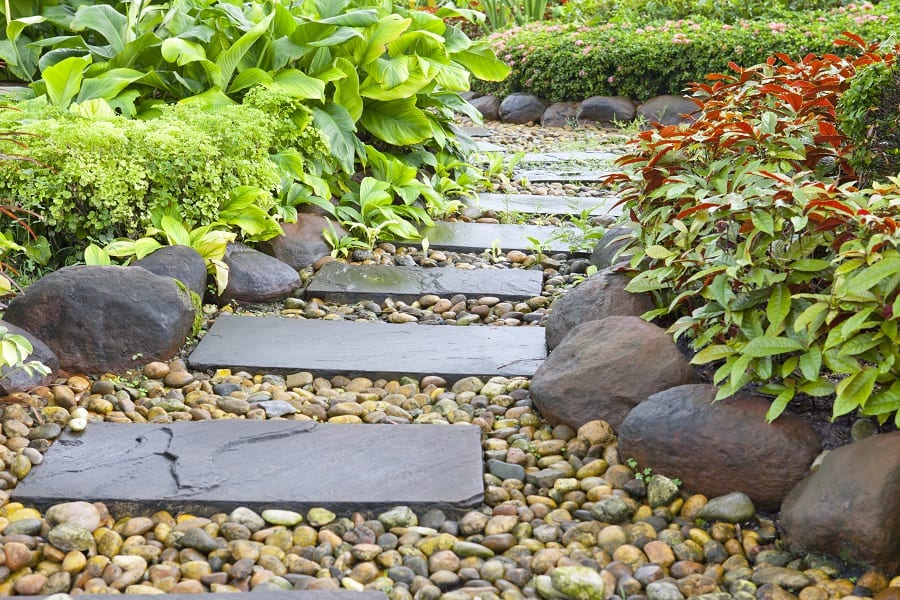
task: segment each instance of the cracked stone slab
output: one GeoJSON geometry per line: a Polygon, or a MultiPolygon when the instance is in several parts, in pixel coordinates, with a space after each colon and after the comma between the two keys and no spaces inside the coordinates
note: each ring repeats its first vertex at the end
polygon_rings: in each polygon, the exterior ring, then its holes
{"type": "Polygon", "coordinates": [[[520,169],[515,171],[515,179],[519,179],[523,178],[532,183],[571,182],[600,182],[616,171],[600,170],[586,170],[576,169],[554,170],[551,167],[546,169],[520,169]]]}
{"type": "Polygon", "coordinates": [[[468,376],[531,376],[547,356],[543,327],[470,326],[466,327],[297,319],[282,317],[264,317],[220,315],[187,359],[192,369],[235,368],[255,373],[266,372],[291,373],[299,371],[310,371],[322,376],[338,375],[394,378],[406,375],[418,377],[435,374],[452,382],[468,376]]]}
{"type": "Polygon", "coordinates": [[[456,294],[463,294],[469,297],[494,296],[504,300],[520,300],[540,295],[542,287],[542,271],[521,269],[484,269],[466,270],[449,267],[439,268],[407,267],[384,265],[350,265],[338,262],[332,262],[325,265],[315,274],[305,292],[307,298],[321,298],[327,301],[346,303],[353,303],[369,300],[380,301],[387,297],[412,302],[427,294],[436,294],[442,297],[450,297],[456,294]]]}
{"type": "MultiPolygon", "coordinates": [[[[360,592],[348,590],[320,590],[262,591],[258,589],[253,589],[253,600],[387,600],[387,596],[383,593],[369,590],[360,592]]],[[[221,600],[221,593],[179,594],[166,594],[166,600],[221,600]]],[[[109,600],[108,594],[80,594],[76,596],[67,596],[73,600],[109,600]]],[[[159,600],[159,594],[128,594],[128,600],[159,600]]],[[[44,600],[48,596],[16,596],[21,600],[44,600]]]]}
{"type": "Polygon", "coordinates": [[[479,193],[477,200],[467,200],[467,204],[486,210],[505,212],[516,212],[528,214],[551,215],[576,215],[586,212],[593,216],[618,216],[622,214],[621,207],[616,205],[620,199],[613,196],[597,197],[555,196],[539,195],[479,193]]]}
{"type": "MultiPolygon", "coordinates": [[[[457,252],[478,253],[498,247],[503,253],[513,250],[532,251],[534,244],[529,237],[537,240],[543,249],[552,253],[570,253],[571,249],[563,234],[566,227],[530,225],[501,224],[436,221],[435,226],[420,230],[421,235],[427,238],[430,248],[457,252]]],[[[411,240],[397,243],[402,245],[421,246],[420,241],[411,240]]]]}
{"type": "Polygon", "coordinates": [[[208,516],[243,506],[259,511],[272,507],[304,512],[315,506],[346,514],[358,511],[372,516],[401,504],[417,509],[437,508],[459,514],[483,503],[481,432],[477,426],[395,425],[339,425],[311,421],[234,419],[162,424],[135,424],[91,423],[83,433],[65,432],[46,452],[43,463],[35,468],[15,487],[14,500],[43,509],[57,503],[74,499],[105,503],[114,515],[149,514],[160,509],[208,516]]]}

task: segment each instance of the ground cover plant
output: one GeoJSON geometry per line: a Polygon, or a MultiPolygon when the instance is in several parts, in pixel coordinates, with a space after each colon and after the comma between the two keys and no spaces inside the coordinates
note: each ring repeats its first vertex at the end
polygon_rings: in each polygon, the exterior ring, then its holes
{"type": "Polygon", "coordinates": [[[884,41],[900,27],[900,11],[895,0],[875,4],[859,4],[731,21],[696,14],[675,19],[655,18],[652,11],[638,19],[624,13],[607,22],[553,22],[537,23],[492,34],[489,38],[498,55],[511,67],[510,77],[500,83],[478,83],[478,90],[504,96],[511,92],[529,92],[549,101],[579,101],[595,95],[625,95],[641,102],[659,94],[681,94],[688,82],[702,80],[707,73],[724,71],[731,60],[744,64],[758,64],[777,52],[799,57],[811,52],[821,54],[835,52],[831,42],[844,31],[851,31],[871,41],[884,41]]]}
{"type": "Polygon", "coordinates": [[[628,290],[653,293],[660,307],[644,316],[673,315],[672,334],[689,338],[696,352],[694,364],[719,364],[713,378],[721,386],[718,398],[728,397],[752,381],[762,384],[762,391],[777,396],[767,416],[774,420],[797,394],[834,397],[834,417],[855,411],[900,423],[900,381],[898,321],[900,317],[900,255],[895,208],[900,199],[900,177],[890,177],[859,189],[849,158],[854,146],[839,129],[835,105],[856,74],[878,65],[892,66],[897,48],[865,44],[860,37],[849,35],[839,43],[855,52],[848,57],[808,55],[799,61],[782,54],[747,69],[732,64],[732,73],[710,76],[711,83],[694,84],[691,91],[703,110],[697,120],[684,126],[655,127],[638,135],[628,156],[620,161],[628,173],[613,177],[624,181],[622,201],[640,243],[632,250],[631,267],[639,269],[628,290]]]}

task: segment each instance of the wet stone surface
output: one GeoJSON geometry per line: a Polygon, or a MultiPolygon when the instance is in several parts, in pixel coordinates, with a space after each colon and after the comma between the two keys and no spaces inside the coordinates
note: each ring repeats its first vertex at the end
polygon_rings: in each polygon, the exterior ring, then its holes
{"type": "MultiPolygon", "coordinates": [[[[532,240],[537,240],[541,247],[550,252],[568,252],[570,248],[569,244],[560,239],[560,230],[565,227],[484,223],[442,222],[436,222],[434,227],[427,228],[421,231],[422,236],[427,238],[430,248],[462,252],[473,252],[477,253],[494,248],[507,252],[511,250],[530,250],[535,244],[532,240]]],[[[404,245],[415,245],[419,242],[403,241],[404,245]]]]}

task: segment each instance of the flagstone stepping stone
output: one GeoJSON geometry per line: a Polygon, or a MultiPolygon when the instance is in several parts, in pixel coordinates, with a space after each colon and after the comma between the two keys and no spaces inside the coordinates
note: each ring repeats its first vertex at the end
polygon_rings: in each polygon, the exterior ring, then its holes
{"type": "Polygon", "coordinates": [[[467,205],[476,206],[484,210],[546,215],[576,215],[586,212],[593,216],[618,216],[622,214],[622,208],[616,205],[620,199],[613,196],[597,197],[556,196],[519,194],[503,194],[481,193],[476,200],[468,200],[467,205]]]}
{"type": "MultiPolygon", "coordinates": [[[[570,245],[562,239],[556,239],[565,227],[528,225],[500,224],[439,221],[434,226],[420,231],[421,235],[428,238],[429,248],[459,252],[478,253],[495,248],[507,253],[512,250],[532,251],[535,245],[529,238],[537,240],[543,249],[552,253],[571,253],[570,245]]],[[[421,241],[404,241],[399,243],[403,245],[421,245],[421,241]]]]}
{"type": "Polygon", "coordinates": [[[369,300],[380,301],[389,296],[402,301],[414,301],[426,294],[436,294],[442,297],[449,297],[458,294],[474,297],[483,296],[493,296],[505,300],[516,300],[539,296],[542,288],[542,273],[536,270],[514,269],[486,269],[466,270],[449,267],[438,268],[407,267],[384,265],[350,265],[338,262],[332,262],[323,266],[314,276],[305,292],[307,298],[320,298],[330,302],[351,303],[369,300]]]}
{"type": "MultiPolygon", "coordinates": [[[[253,600],[387,600],[387,596],[383,592],[369,591],[335,590],[301,590],[281,591],[253,589],[253,600]]],[[[166,600],[221,600],[222,593],[180,594],[166,593],[166,600]]],[[[79,600],[108,600],[108,594],[81,594],[69,597],[79,600]]],[[[159,600],[157,593],[141,594],[134,594],[128,593],[128,600],[159,600]]],[[[47,596],[16,596],[21,600],[44,600],[47,596]]]]}
{"type": "Polygon", "coordinates": [[[506,148],[503,146],[489,142],[481,140],[476,140],[475,142],[476,150],[479,152],[505,152],[506,148]]]}
{"type": "Polygon", "coordinates": [[[489,137],[492,135],[492,131],[488,128],[477,126],[459,126],[458,129],[463,133],[473,138],[482,137],[489,137]]]}
{"type": "Polygon", "coordinates": [[[402,504],[416,510],[438,509],[458,515],[483,503],[481,431],[477,426],[444,427],[429,425],[361,426],[285,420],[214,420],[203,422],[176,422],[168,424],[135,424],[91,423],[83,433],[64,432],[45,454],[44,461],[19,483],[13,494],[15,500],[42,509],[73,498],[106,504],[114,516],[148,514],[161,509],[207,516],[244,506],[258,512],[273,507],[301,512],[320,506],[345,515],[358,511],[372,516],[402,504]]]}
{"type": "Polygon", "coordinates": [[[349,377],[366,376],[370,378],[437,375],[451,382],[469,376],[531,376],[547,356],[543,327],[504,327],[482,326],[467,327],[293,319],[284,317],[262,317],[221,315],[187,359],[193,369],[203,370],[227,367],[256,372],[286,372],[309,371],[324,376],[345,375],[349,377]]]}
{"type": "Polygon", "coordinates": [[[515,179],[523,178],[532,183],[575,182],[601,182],[614,171],[591,170],[571,169],[555,171],[551,169],[523,169],[514,171],[515,179]]]}
{"type": "Polygon", "coordinates": [[[551,163],[567,161],[605,161],[610,162],[619,158],[622,154],[601,150],[594,151],[558,151],[542,153],[526,153],[522,159],[521,163],[551,163]]]}

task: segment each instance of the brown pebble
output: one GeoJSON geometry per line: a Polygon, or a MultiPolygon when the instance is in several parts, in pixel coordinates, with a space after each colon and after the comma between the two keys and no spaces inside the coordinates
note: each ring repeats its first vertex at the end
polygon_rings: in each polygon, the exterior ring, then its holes
{"type": "Polygon", "coordinates": [[[163,362],[157,361],[146,364],[143,369],[143,372],[146,377],[153,379],[162,379],[168,375],[171,371],[169,365],[163,362]]]}
{"type": "Polygon", "coordinates": [[[32,561],[32,552],[25,544],[18,542],[8,542],[3,545],[3,550],[6,556],[5,565],[12,573],[30,565],[32,561]]]}
{"type": "Polygon", "coordinates": [[[180,370],[176,371],[172,371],[164,377],[164,382],[167,386],[179,388],[183,387],[193,382],[195,378],[190,372],[180,370]]]}
{"type": "Polygon", "coordinates": [[[173,586],[168,592],[174,594],[199,594],[206,591],[203,584],[199,581],[189,579],[180,581],[173,586]]]}

